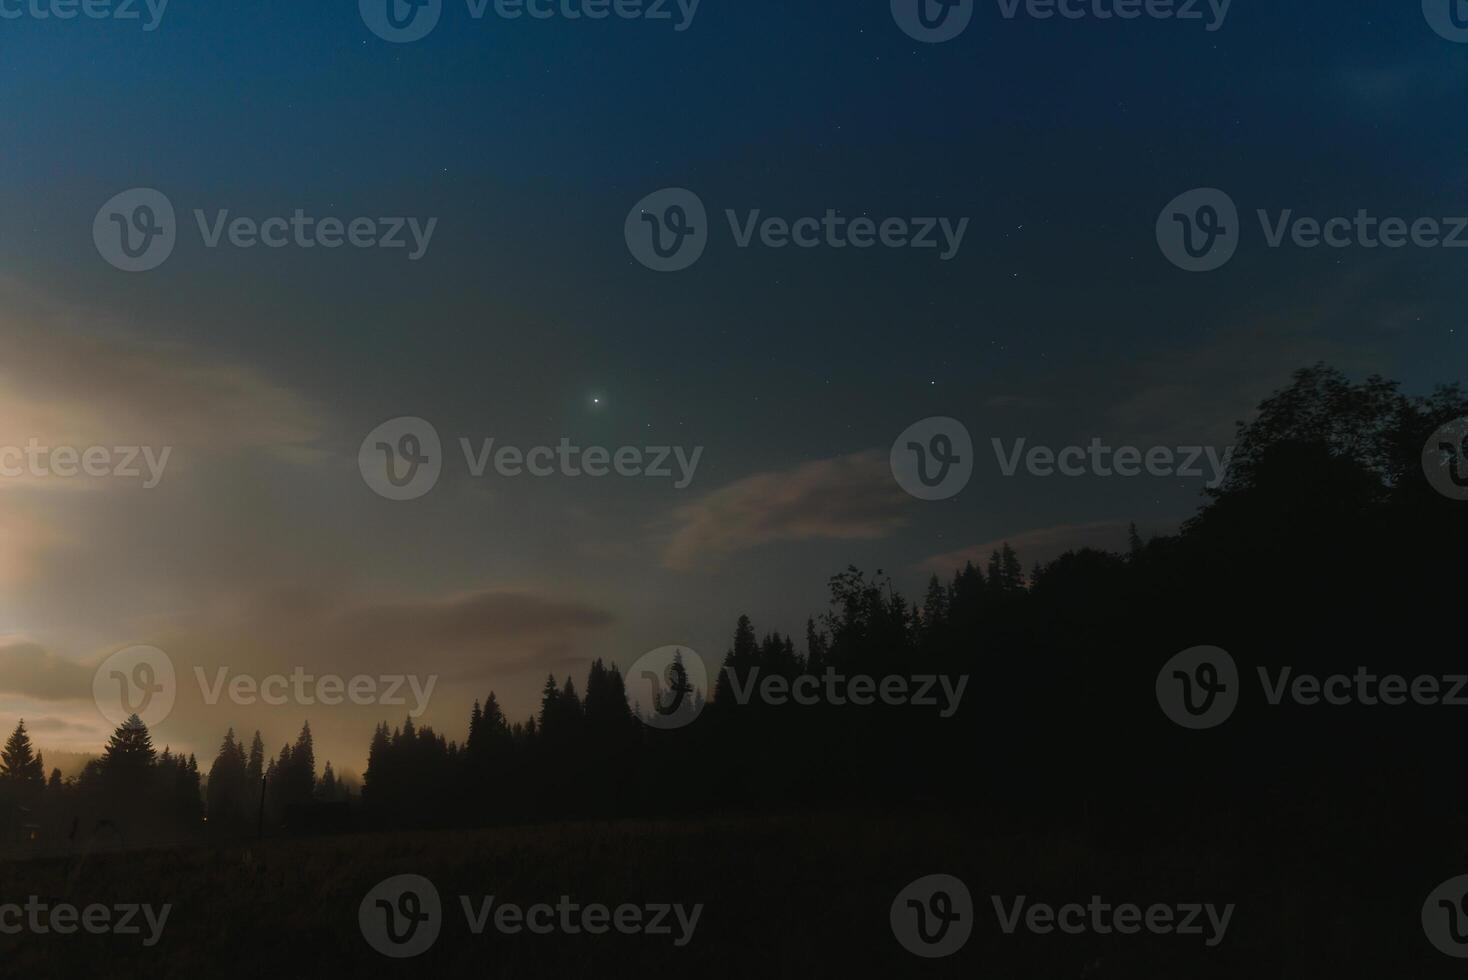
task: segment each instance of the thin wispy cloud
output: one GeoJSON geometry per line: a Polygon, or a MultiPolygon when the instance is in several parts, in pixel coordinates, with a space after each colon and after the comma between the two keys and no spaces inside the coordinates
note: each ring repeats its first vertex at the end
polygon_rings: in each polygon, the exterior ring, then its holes
{"type": "Polygon", "coordinates": [[[790,469],[759,473],[746,477],[679,508],[674,515],[677,527],[663,554],[665,567],[682,570],[713,566],[729,556],[776,542],[873,540],[888,536],[907,523],[912,502],[894,482],[886,457],[875,449],[858,453],[804,464],[790,469]]]}

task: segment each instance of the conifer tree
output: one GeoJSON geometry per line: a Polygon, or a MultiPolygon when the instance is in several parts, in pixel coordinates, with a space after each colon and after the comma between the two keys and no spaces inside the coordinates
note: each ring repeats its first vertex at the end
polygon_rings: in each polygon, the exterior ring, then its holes
{"type": "Polygon", "coordinates": [[[40,755],[35,754],[22,718],[5,744],[0,754],[0,778],[21,784],[38,785],[44,780],[43,760],[40,755]]]}
{"type": "Polygon", "coordinates": [[[146,726],[137,714],[133,714],[115,730],[104,749],[101,764],[103,774],[118,776],[143,772],[154,763],[157,754],[146,726]]]}

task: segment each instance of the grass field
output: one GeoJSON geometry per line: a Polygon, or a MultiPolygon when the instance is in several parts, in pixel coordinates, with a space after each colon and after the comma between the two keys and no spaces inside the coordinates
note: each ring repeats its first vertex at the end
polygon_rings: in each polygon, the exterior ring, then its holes
{"type": "Polygon", "coordinates": [[[368,976],[587,977],[961,976],[1049,978],[1307,976],[1332,963],[1339,975],[1368,975],[1351,968],[1415,959],[1423,949],[1411,880],[1399,896],[1350,894],[1348,866],[1321,868],[1319,855],[1283,847],[1266,876],[1223,840],[1203,862],[1199,843],[1124,847],[1063,835],[983,836],[969,819],[938,815],[858,816],[848,814],[607,823],[274,841],[248,846],[95,855],[83,862],[48,859],[4,865],[0,902],[23,902],[27,896],[73,903],[170,903],[173,908],[159,943],[144,949],[141,936],[23,934],[0,937],[0,972],[13,977],[265,977],[368,976]],[[1112,902],[1238,903],[1226,939],[1210,949],[1201,936],[1003,933],[989,896],[1084,904],[1095,893],[1112,902]],[[671,936],[470,933],[460,896],[529,905],[568,896],[576,902],[704,905],[691,941],[679,949],[671,936]],[[900,889],[918,877],[941,872],[962,878],[972,892],[976,925],[966,947],[946,959],[919,959],[898,945],[889,923],[889,908],[900,889]],[[442,932],[429,950],[410,960],[387,959],[368,946],[357,921],[361,900],[379,881],[403,873],[431,879],[443,899],[442,932]]]}

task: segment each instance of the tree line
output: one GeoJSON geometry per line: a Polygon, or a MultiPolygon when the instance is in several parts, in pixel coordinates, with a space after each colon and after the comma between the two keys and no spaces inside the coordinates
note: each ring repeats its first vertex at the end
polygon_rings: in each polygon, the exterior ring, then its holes
{"type": "Polygon", "coordinates": [[[258,730],[248,751],[230,728],[206,777],[202,775],[195,755],[174,754],[167,746],[159,753],[144,722],[134,714],[115,729],[99,757],[89,760],[75,779],[64,781],[58,768],[44,779],[44,758],[34,747],[22,718],[0,752],[0,827],[7,831],[0,843],[23,845],[31,841],[90,840],[100,835],[122,844],[195,838],[205,833],[234,836],[286,826],[288,815],[315,804],[348,802],[350,792],[337,782],[330,761],[318,779],[309,722],[296,740],[267,761],[258,730]]]}
{"type": "Polygon", "coordinates": [[[617,663],[595,658],[583,679],[547,677],[535,715],[511,722],[492,690],[472,707],[461,742],[413,720],[373,730],[360,796],[345,793],[328,767],[318,778],[308,723],[294,743],[267,759],[258,732],[248,750],[228,732],[201,793],[195,760],[154,753],[142,724],[130,719],[75,784],[41,786],[42,764],[19,727],[0,755],[0,793],[31,800],[53,792],[96,803],[121,786],[171,819],[245,831],[260,817],[262,783],[266,826],[290,828],[292,814],[331,805],[349,811],[352,825],[379,828],[469,826],[551,819],[801,807],[981,806],[992,820],[1137,823],[1150,808],[1259,809],[1278,819],[1282,800],[1339,821],[1342,780],[1367,769],[1375,791],[1457,800],[1457,781],[1442,778],[1458,736],[1447,713],[1281,710],[1253,691],[1220,734],[1183,732],[1159,711],[1154,687],[1160,664],[1185,647],[1216,644],[1234,655],[1246,690],[1257,666],[1285,663],[1298,671],[1348,671],[1365,661],[1409,674],[1453,668],[1457,647],[1419,640],[1416,624],[1451,622],[1461,601],[1468,507],[1435,491],[1424,476],[1424,445],[1440,426],[1468,415],[1468,400],[1455,385],[1415,399],[1380,377],[1357,383],[1320,365],[1299,372],[1240,429],[1229,477],[1176,533],[1145,538],[1133,526],[1125,550],[1080,549],[1026,571],[1009,545],[908,597],[886,575],[850,568],[829,579],[829,604],[796,639],[738,617],[709,692],[690,691],[702,710],[694,724],[665,731],[642,723],[617,663]],[[847,676],[968,678],[966,695],[951,714],[911,704],[782,704],[735,696],[753,677],[793,679],[834,671],[847,676]]]}

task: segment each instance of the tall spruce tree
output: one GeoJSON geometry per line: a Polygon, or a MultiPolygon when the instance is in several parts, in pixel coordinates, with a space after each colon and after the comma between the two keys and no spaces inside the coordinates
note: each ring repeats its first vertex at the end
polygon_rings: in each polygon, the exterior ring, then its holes
{"type": "Polygon", "coordinates": [[[145,772],[154,762],[157,755],[148,729],[137,714],[133,714],[115,730],[104,749],[101,764],[103,775],[123,776],[145,772]]]}
{"type": "Polygon", "coordinates": [[[229,728],[217,757],[209,771],[207,794],[207,810],[211,823],[227,825],[241,823],[247,820],[250,814],[251,787],[247,777],[247,762],[242,744],[236,740],[234,729],[229,728]]]}
{"type": "Polygon", "coordinates": [[[20,784],[33,785],[40,785],[44,778],[43,759],[34,751],[22,718],[0,752],[0,778],[20,784]]]}

